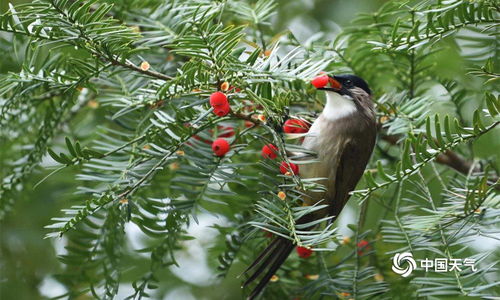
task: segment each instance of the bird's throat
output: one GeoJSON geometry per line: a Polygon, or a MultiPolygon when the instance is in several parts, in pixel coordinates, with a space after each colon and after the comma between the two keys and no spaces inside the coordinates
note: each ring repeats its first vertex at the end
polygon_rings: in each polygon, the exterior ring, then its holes
{"type": "Polygon", "coordinates": [[[356,111],[356,107],[352,99],[348,99],[349,96],[343,96],[335,92],[331,91],[327,91],[326,94],[327,101],[323,110],[323,116],[327,119],[331,121],[339,119],[348,116],[356,111]]]}

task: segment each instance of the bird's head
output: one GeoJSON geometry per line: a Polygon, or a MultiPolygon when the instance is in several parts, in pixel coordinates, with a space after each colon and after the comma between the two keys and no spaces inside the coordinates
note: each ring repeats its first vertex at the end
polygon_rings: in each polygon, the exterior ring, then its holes
{"type": "Polygon", "coordinates": [[[336,119],[345,115],[349,115],[356,111],[370,119],[374,119],[373,104],[371,97],[371,91],[366,82],[361,78],[355,75],[346,74],[344,75],[325,75],[318,77],[312,81],[312,84],[319,90],[325,91],[327,95],[327,101],[324,112],[332,119],[336,119]]]}
{"type": "Polygon", "coordinates": [[[360,90],[364,91],[367,95],[371,96],[371,91],[366,82],[361,78],[355,75],[348,74],[344,75],[337,75],[331,76],[327,75],[328,77],[328,82],[327,86],[318,88],[319,90],[323,90],[337,93],[341,95],[346,96],[352,97],[354,93],[360,93],[359,89],[360,90]]]}

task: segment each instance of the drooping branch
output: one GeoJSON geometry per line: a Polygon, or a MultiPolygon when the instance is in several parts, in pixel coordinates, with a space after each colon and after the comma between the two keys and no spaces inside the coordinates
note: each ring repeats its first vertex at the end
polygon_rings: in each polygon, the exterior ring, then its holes
{"type": "MultiPolygon", "coordinates": [[[[429,163],[436,160],[438,156],[449,151],[460,144],[477,138],[494,129],[500,122],[497,121],[486,127],[478,120],[473,129],[467,129],[460,126],[456,120],[455,125],[458,132],[456,135],[452,135],[450,129],[450,122],[448,118],[445,118],[444,126],[446,135],[441,134],[441,126],[436,114],[436,121],[435,126],[436,136],[431,135],[430,118],[426,119],[426,134],[421,133],[417,136],[411,134],[405,139],[403,148],[401,154],[401,161],[397,163],[395,172],[387,175],[379,160],[377,164],[378,183],[374,178],[370,171],[365,172],[364,178],[367,184],[367,189],[353,191],[352,194],[358,195],[363,202],[375,191],[412,176],[429,163]]],[[[478,111],[473,114],[476,116],[478,111]]]]}
{"type": "MultiPolygon", "coordinates": [[[[452,150],[447,150],[437,156],[435,161],[440,164],[445,165],[459,172],[464,174],[468,174],[473,164],[469,161],[464,158],[460,155],[452,150]]],[[[382,135],[382,139],[387,142],[393,145],[397,144],[401,137],[397,135],[382,135]]],[[[478,167],[475,165],[473,172],[480,171],[478,167]]]]}

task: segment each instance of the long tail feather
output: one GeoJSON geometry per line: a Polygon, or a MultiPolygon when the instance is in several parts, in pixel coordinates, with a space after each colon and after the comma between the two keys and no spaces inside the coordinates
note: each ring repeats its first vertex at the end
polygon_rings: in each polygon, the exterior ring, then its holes
{"type": "Polygon", "coordinates": [[[245,273],[258,266],[253,273],[245,282],[242,286],[246,286],[255,280],[262,274],[264,274],[256,287],[252,291],[250,295],[247,299],[252,300],[258,296],[266,286],[270,279],[284,262],[294,248],[293,242],[285,238],[277,237],[271,243],[257,258],[247,269],[245,273]]]}
{"type": "Polygon", "coordinates": [[[284,262],[287,258],[290,253],[293,249],[293,245],[292,244],[292,248],[288,250],[283,252],[283,253],[275,262],[266,274],[261,280],[251,293],[249,297],[246,299],[250,300],[253,300],[259,295],[269,282],[270,279],[284,262]]]}
{"type": "Polygon", "coordinates": [[[260,254],[253,262],[250,266],[249,266],[243,271],[242,275],[247,273],[262,261],[262,259],[263,259],[271,253],[271,250],[279,244],[279,239],[273,239],[271,242],[260,254]]]}
{"type": "Polygon", "coordinates": [[[280,255],[283,252],[284,248],[276,248],[275,251],[271,252],[262,263],[260,263],[258,268],[254,271],[252,275],[250,275],[244,283],[243,286],[244,287],[251,283],[260,275],[274,263],[280,255]]]}

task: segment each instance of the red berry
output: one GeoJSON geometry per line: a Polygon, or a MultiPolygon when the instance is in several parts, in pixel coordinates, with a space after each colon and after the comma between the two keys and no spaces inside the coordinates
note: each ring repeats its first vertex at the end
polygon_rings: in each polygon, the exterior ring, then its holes
{"type": "Polygon", "coordinates": [[[315,78],[311,81],[311,84],[315,86],[317,88],[321,88],[325,87],[328,83],[329,82],[329,78],[327,75],[323,75],[315,78]]]}
{"type": "Polygon", "coordinates": [[[292,173],[296,175],[299,173],[299,167],[296,165],[292,163],[288,163],[284,161],[283,161],[280,166],[280,171],[282,174],[286,174],[288,172],[292,173]]]}
{"type": "Polygon", "coordinates": [[[299,257],[303,258],[307,258],[311,256],[313,252],[313,250],[303,247],[298,246],[297,248],[296,246],[296,250],[297,252],[299,257]]]}
{"type": "Polygon", "coordinates": [[[269,145],[264,145],[261,152],[263,157],[265,158],[274,159],[277,157],[278,149],[277,147],[272,144],[267,144],[269,145]]]}
{"type": "Polygon", "coordinates": [[[225,155],[230,149],[230,145],[226,140],[222,138],[217,138],[212,144],[212,149],[215,155],[220,157],[225,155]]]}
{"type": "Polygon", "coordinates": [[[253,127],[254,125],[254,123],[250,121],[246,120],[244,123],[245,127],[248,128],[253,127]]]}
{"type": "Polygon", "coordinates": [[[210,105],[215,108],[220,107],[227,105],[229,105],[227,98],[225,94],[221,92],[214,92],[216,93],[212,93],[210,97],[210,105]]]}
{"type": "Polygon", "coordinates": [[[237,93],[241,91],[241,89],[237,87],[231,86],[230,86],[228,91],[232,91],[234,89],[235,92],[237,93]]]}
{"type": "Polygon", "coordinates": [[[220,133],[218,137],[230,137],[234,136],[235,132],[234,133],[234,128],[229,126],[228,127],[220,125],[218,125],[217,128],[220,133]]]}
{"type": "Polygon", "coordinates": [[[369,242],[363,239],[357,243],[357,247],[358,249],[357,251],[358,255],[362,255],[363,254],[365,250],[369,250],[370,249],[369,242]]]}
{"type": "Polygon", "coordinates": [[[211,141],[207,139],[204,139],[197,135],[193,135],[192,138],[197,139],[195,140],[201,141],[207,144],[211,144],[211,141]]]}
{"type": "Polygon", "coordinates": [[[307,133],[309,129],[309,125],[304,121],[299,119],[288,119],[284,124],[283,129],[285,133],[307,133]]]}
{"type": "Polygon", "coordinates": [[[227,104],[225,105],[214,107],[213,111],[214,113],[215,114],[220,117],[226,116],[229,112],[230,110],[230,106],[231,105],[227,104]]]}

